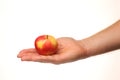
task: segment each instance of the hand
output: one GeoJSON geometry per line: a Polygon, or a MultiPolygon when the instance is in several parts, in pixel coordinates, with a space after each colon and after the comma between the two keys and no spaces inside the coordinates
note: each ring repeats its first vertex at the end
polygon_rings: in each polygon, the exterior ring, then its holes
{"type": "Polygon", "coordinates": [[[74,39],[69,37],[65,37],[59,38],[57,39],[58,45],[58,49],[56,53],[56,54],[49,56],[47,56],[39,55],[34,48],[29,49],[25,49],[19,52],[21,53],[18,54],[18,58],[21,58],[22,61],[31,61],[42,62],[46,62],[50,63],[59,64],[69,62],[75,61],[79,59],[85,58],[91,56],[96,55],[107,52],[113,50],[120,49],[120,20],[118,20],[118,21],[107,28],[101,31],[94,35],[89,37],[82,40],[77,41],[77,40],[74,39]]]}
{"type": "Polygon", "coordinates": [[[48,56],[39,55],[35,49],[33,48],[21,50],[17,57],[20,58],[21,58],[22,61],[29,61],[42,62],[47,63],[45,62],[49,63],[58,64],[69,62],[75,61],[79,59],[81,59],[87,57],[85,49],[84,49],[80,43],[80,40],[78,44],[78,41],[72,38],[66,37],[61,37],[63,38],[59,38],[57,39],[58,45],[58,49],[56,53],[56,54],[48,56]]]}

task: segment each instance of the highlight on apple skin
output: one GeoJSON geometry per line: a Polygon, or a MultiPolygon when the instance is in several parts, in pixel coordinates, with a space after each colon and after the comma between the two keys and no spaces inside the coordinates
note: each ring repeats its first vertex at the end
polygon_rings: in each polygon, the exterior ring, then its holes
{"type": "Polygon", "coordinates": [[[57,52],[57,48],[58,44],[57,41],[53,36],[49,35],[41,35],[36,38],[34,43],[36,51],[41,55],[51,55],[55,54],[56,50],[57,52]]]}

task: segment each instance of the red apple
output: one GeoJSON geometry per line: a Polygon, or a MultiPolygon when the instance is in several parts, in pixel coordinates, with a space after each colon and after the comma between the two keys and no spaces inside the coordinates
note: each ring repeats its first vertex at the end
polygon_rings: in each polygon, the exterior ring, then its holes
{"type": "Polygon", "coordinates": [[[53,36],[49,35],[40,35],[42,36],[38,36],[35,40],[35,44],[34,42],[35,46],[35,48],[40,55],[49,55],[56,54],[54,53],[58,50],[57,49],[58,44],[56,40],[53,36]]]}

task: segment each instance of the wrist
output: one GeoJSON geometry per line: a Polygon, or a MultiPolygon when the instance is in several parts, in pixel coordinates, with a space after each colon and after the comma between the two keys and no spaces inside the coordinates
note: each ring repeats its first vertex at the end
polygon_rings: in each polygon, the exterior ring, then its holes
{"type": "Polygon", "coordinates": [[[95,45],[94,42],[97,43],[95,41],[91,39],[91,37],[87,38],[86,38],[78,41],[79,45],[80,45],[84,48],[86,56],[89,57],[95,55],[99,54],[98,53],[98,51],[97,51],[95,46],[98,44],[95,45]]]}
{"type": "Polygon", "coordinates": [[[89,46],[87,39],[82,39],[84,40],[78,40],[78,44],[83,48],[84,52],[83,54],[87,57],[91,56],[89,49],[88,45],[89,46]]]}

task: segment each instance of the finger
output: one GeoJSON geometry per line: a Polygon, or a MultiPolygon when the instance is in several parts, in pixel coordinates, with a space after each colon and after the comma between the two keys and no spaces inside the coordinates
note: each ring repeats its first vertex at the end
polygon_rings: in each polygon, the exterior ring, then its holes
{"type": "Polygon", "coordinates": [[[26,53],[37,53],[35,49],[33,48],[28,48],[30,49],[25,49],[21,50],[17,56],[19,58],[25,55],[29,55],[26,53]]]}
{"type": "Polygon", "coordinates": [[[32,61],[39,62],[49,63],[58,64],[62,63],[61,57],[57,54],[56,55],[46,56],[41,56],[43,55],[39,56],[34,56],[32,57],[32,61]]]}
{"type": "Polygon", "coordinates": [[[32,61],[32,57],[30,56],[23,56],[22,58],[21,56],[21,61],[32,61]]]}
{"type": "Polygon", "coordinates": [[[20,59],[23,61],[30,61],[39,62],[46,63],[51,62],[49,60],[44,57],[46,56],[38,56],[35,55],[31,56],[24,56],[20,59]]]}
{"type": "Polygon", "coordinates": [[[37,56],[36,55],[32,56],[32,61],[39,62],[45,62],[46,63],[51,62],[51,60],[52,56],[45,56],[41,55],[37,56]]]}
{"type": "Polygon", "coordinates": [[[23,53],[25,54],[21,54],[23,55],[18,58],[22,58],[24,56],[32,56],[30,57],[37,56],[41,56],[37,53],[23,53]]]}
{"type": "Polygon", "coordinates": [[[21,60],[24,61],[32,61],[36,62],[49,63],[58,64],[62,63],[62,59],[61,61],[60,56],[56,55],[52,56],[54,55],[50,56],[45,56],[41,55],[37,54],[39,55],[35,54],[33,54],[27,53],[30,55],[25,55],[21,57],[21,60]]]}
{"type": "Polygon", "coordinates": [[[20,51],[20,53],[24,53],[31,52],[31,53],[36,52],[36,49],[34,48],[30,48],[28,49],[24,49],[20,51]]]}
{"type": "Polygon", "coordinates": [[[40,56],[37,52],[36,54],[34,53],[25,53],[21,58],[22,61],[32,61],[33,57],[36,56],[40,56]]]}

